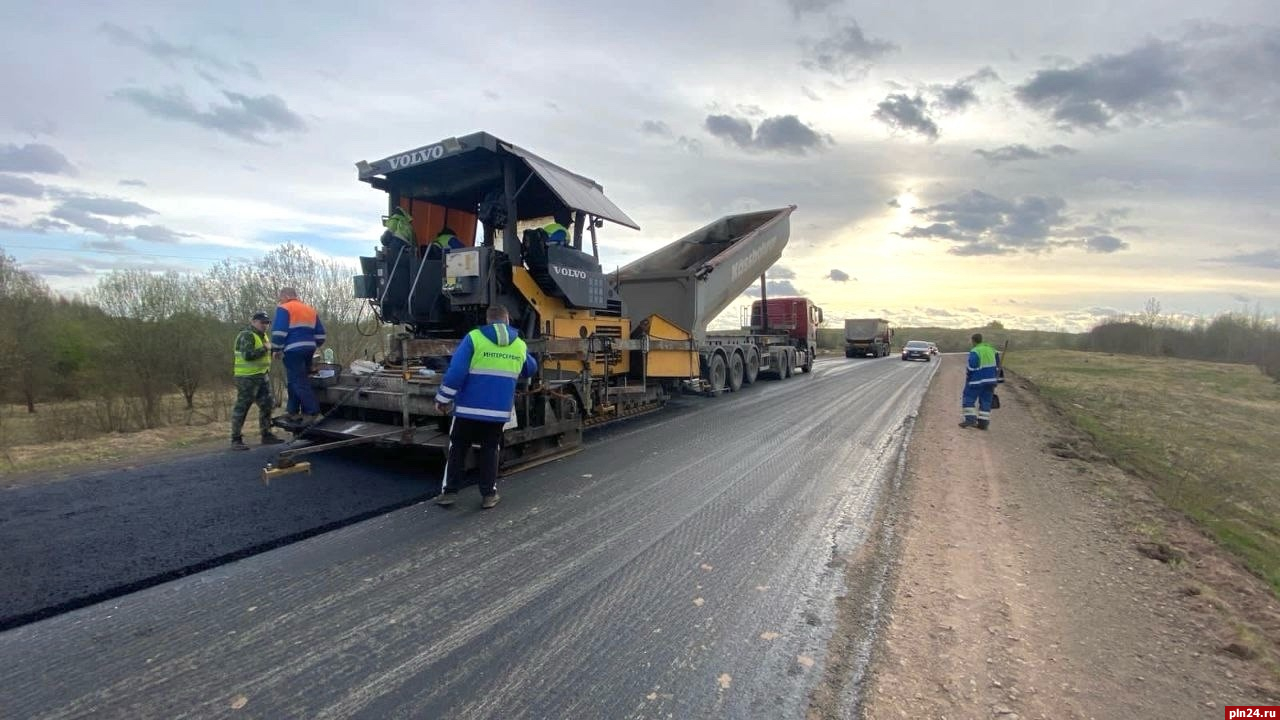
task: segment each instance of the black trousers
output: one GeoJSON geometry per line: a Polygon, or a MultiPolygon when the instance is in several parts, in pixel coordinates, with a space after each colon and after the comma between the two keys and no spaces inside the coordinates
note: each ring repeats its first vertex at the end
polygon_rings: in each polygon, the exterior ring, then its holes
{"type": "Polygon", "coordinates": [[[486,496],[496,494],[500,446],[504,422],[489,422],[453,417],[450,429],[448,452],[441,492],[456,492],[463,483],[468,450],[475,444],[479,444],[478,462],[480,475],[477,482],[481,495],[486,496]]]}

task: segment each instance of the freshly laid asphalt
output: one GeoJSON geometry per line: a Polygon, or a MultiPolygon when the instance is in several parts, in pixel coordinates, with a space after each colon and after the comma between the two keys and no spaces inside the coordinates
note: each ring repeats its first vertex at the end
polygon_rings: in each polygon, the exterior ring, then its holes
{"type": "MultiPolygon", "coordinates": [[[[451,510],[420,503],[156,586],[0,633],[0,715],[19,717],[804,717],[811,693],[826,676],[854,677],[866,659],[829,657],[838,597],[850,592],[841,563],[874,535],[874,518],[897,467],[913,414],[936,365],[842,359],[821,361],[812,375],[758,384],[722,398],[683,398],[674,409],[594,434],[580,454],[514,476],[502,484],[503,504],[484,512],[471,491],[451,510]]],[[[433,492],[423,465],[366,454],[317,458],[314,475],[287,476],[263,488],[257,474],[265,454],[217,455],[72,481],[75,487],[102,482],[124,507],[75,501],[76,491],[46,497],[43,524],[7,509],[0,531],[29,547],[63,544],[55,528],[64,528],[79,549],[40,550],[61,572],[42,571],[39,561],[26,565],[29,588],[44,576],[115,578],[138,558],[219,558],[287,529],[334,522],[433,492]],[[106,519],[59,518],[60,504],[106,519]]],[[[880,602],[873,587],[864,603],[880,602]]]]}
{"type": "Polygon", "coordinates": [[[368,450],[329,454],[313,465],[313,473],[285,476],[265,486],[260,477],[262,466],[275,455],[270,448],[256,448],[249,452],[223,451],[129,469],[97,472],[52,482],[0,490],[0,600],[0,630],[217,565],[415,502],[436,492],[439,463],[425,456],[401,456],[368,450]]]}

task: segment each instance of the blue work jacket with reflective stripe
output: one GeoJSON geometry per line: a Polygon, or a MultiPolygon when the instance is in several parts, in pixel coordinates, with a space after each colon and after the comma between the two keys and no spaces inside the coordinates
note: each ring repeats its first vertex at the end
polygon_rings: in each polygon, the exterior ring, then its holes
{"type": "Polygon", "coordinates": [[[314,308],[296,299],[291,299],[282,303],[277,307],[271,333],[273,351],[294,352],[300,351],[314,353],[317,347],[322,346],[326,339],[325,328],[314,308]]]}
{"type": "Polygon", "coordinates": [[[442,403],[454,403],[454,416],[488,422],[506,423],[510,418],[518,376],[530,377],[537,373],[537,361],[525,350],[523,342],[516,343],[519,334],[514,327],[504,324],[490,324],[474,330],[463,339],[452,357],[435,399],[442,403]],[[524,355],[523,363],[508,370],[485,366],[482,358],[476,358],[477,344],[473,338],[474,333],[481,333],[483,338],[500,349],[516,345],[524,355]]]}
{"type": "Polygon", "coordinates": [[[966,380],[969,385],[995,385],[998,381],[996,354],[995,348],[985,342],[975,345],[968,355],[968,361],[966,371],[966,380]]]}

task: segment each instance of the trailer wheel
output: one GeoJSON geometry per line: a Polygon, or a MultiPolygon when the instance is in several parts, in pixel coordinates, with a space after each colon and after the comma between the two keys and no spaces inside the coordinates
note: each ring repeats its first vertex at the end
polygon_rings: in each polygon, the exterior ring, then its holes
{"type": "Polygon", "coordinates": [[[743,384],[743,375],[744,365],[741,353],[735,352],[731,354],[728,369],[728,389],[732,392],[736,392],[740,390],[743,384]]]}
{"type": "Polygon", "coordinates": [[[747,357],[745,362],[743,380],[743,385],[749,385],[755,382],[759,373],[760,360],[758,351],[753,347],[747,350],[747,357]]]}
{"type": "Polygon", "coordinates": [[[724,389],[726,380],[727,373],[725,360],[722,354],[717,353],[711,356],[708,367],[708,374],[707,378],[711,385],[713,393],[719,393],[724,389]]]}
{"type": "Polygon", "coordinates": [[[793,371],[793,357],[789,349],[782,352],[781,355],[782,368],[780,371],[780,378],[788,378],[792,377],[793,371]]]}

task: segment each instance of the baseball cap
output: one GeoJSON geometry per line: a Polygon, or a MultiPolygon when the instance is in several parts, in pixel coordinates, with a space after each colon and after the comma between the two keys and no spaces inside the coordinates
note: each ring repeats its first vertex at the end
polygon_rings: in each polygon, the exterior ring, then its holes
{"type": "Polygon", "coordinates": [[[269,317],[266,313],[262,312],[256,312],[252,317],[252,321],[270,321],[269,317]]]}

